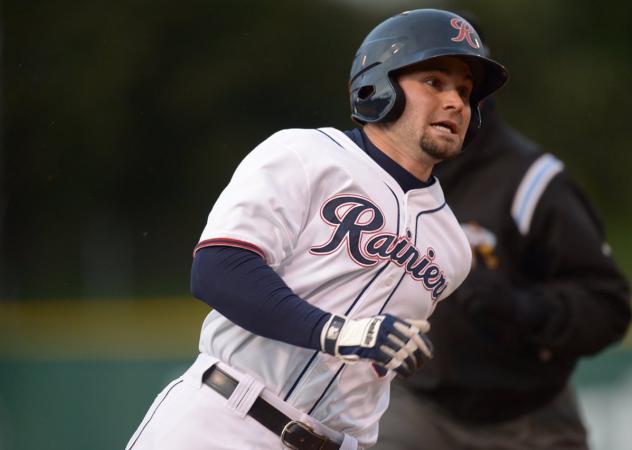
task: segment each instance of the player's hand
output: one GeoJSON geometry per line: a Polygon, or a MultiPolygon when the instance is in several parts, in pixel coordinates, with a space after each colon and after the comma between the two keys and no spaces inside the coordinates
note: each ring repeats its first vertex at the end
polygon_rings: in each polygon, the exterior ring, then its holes
{"type": "Polygon", "coordinates": [[[363,319],[352,319],[342,316],[332,315],[323,329],[321,336],[321,350],[337,357],[346,363],[352,363],[362,360],[373,362],[376,366],[392,370],[405,377],[411,376],[416,370],[422,366],[425,359],[432,358],[432,344],[425,334],[431,328],[426,320],[403,320],[391,315],[386,314],[363,319]]]}

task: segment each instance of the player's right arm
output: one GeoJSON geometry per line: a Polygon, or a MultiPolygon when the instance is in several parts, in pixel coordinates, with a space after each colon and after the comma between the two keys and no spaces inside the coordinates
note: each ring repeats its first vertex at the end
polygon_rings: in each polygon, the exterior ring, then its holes
{"type": "Polygon", "coordinates": [[[375,316],[358,320],[330,314],[303,300],[292,291],[275,271],[255,252],[241,248],[225,246],[210,246],[197,251],[194,258],[191,276],[191,287],[193,295],[206,303],[233,322],[255,334],[294,345],[321,351],[332,355],[347,363],[365,360],[387,369],[391,369],[404,376],[410,376],[422,365],[425,359],[432,357],[432,345],[424,333],[429,330],[427,321],[406,321],[390,315],[375,316]]]}

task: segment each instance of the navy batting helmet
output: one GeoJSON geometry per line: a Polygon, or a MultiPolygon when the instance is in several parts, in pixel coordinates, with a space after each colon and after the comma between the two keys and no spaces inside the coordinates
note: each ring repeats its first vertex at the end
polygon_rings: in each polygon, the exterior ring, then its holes
{"type": "Polygon", "coordinates": [[[473,77],[473,89],[470,99],[472,116],[464,144],[468,143],[482,123],[478,106],[480,101],[500,88],[508,80],[508,74],[504,67],[486,56],[486,52],[477,31],[463,18],[451,12],[433,9],[420,9],[401,13],[386,20],[373,29],[363,41],[355,56],[352,66],[349,83],[352,118],[360,124],[391,121],[397,119],[404,109],[405,97],[396,80],[396,73],[402,69],[420,62],[443,56],[454,56],[464,59],[470,66],[473,77]]]}

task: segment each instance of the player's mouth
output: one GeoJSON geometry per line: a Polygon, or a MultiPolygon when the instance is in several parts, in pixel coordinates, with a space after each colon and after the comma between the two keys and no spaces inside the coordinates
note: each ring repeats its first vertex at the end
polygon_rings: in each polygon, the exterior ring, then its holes
{"type": "Polygon", "coordinates": [[[451,121],[439,121],[441,122],[436,122],[431,124],[431,127],[443,133],[454,134],[458,133],[457,132],[457,126],[455,122],[451,121]]]}

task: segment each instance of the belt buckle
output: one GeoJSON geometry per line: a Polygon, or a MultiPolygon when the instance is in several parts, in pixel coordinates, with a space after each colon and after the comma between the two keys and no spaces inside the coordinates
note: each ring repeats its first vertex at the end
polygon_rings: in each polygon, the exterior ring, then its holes
{"type": "Polygon", "coordinates": [[[296,420],[292,420],[286,424],[283,429],[280,435],[281,441],[288,449],[293,450],[301,450],[300,448],[286,441],[285,435],[288,431],[289,427],[290,427],[294,424],[311,434],[316,435],[311,427],[304,423],[296,420]]]}

